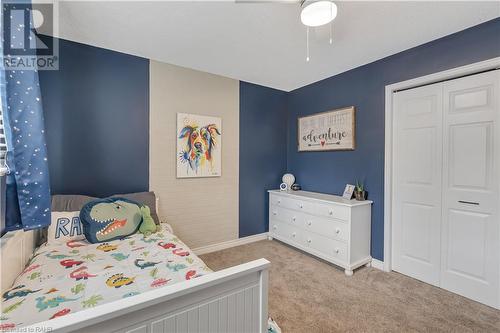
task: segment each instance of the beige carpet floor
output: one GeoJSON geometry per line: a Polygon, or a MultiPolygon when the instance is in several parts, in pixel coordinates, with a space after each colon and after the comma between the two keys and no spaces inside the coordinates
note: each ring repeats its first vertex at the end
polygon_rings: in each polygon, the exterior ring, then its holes
{"type": "Polygon", "coordinates": [[[262,241],[200,256],[214,271],[263,257],[268,259],[271,263],[269,298],[269,312],[281,327],[284,333],[298,332],[302,333],[327,332],[500,332],[500,311],[394,272],[388,273],[372,268],[362,268],[356,271],[352,277],[346,277],[341,269],[285,245],[277,241],[262,241]]]}

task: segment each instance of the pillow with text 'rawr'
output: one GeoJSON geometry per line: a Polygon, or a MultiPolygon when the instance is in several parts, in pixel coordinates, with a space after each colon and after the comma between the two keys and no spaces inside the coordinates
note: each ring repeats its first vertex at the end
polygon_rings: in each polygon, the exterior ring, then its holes
{"type": "Polygon", "coordinates": [[[77,241],[86,240],[83,231],[83,227],[81,223],[79,215],[80,213],[78,210],[73,212],[52,212],[51,217],[51,223],[48,229],[47,242],[50,243],[66,243],[70,241],[77,241]]]}

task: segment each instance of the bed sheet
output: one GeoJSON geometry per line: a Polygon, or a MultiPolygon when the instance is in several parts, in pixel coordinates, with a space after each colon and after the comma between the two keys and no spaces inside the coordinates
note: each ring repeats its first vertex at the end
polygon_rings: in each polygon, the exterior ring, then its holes
{"type": "Polygon", "coordinates": [[[157,288],[205,275],[212,271],[185,244],[164,226],[160,231],[147,237],[139,233],[119,240],[96,244],[91,244],[86,241],[70,241],[66,243],[45,244],[38,248],[24,271],[16,280],[13,288],[3,293],[0,330],[8,330],[58,317],[97,306],[104,303],[126,298],[157,288]]]}

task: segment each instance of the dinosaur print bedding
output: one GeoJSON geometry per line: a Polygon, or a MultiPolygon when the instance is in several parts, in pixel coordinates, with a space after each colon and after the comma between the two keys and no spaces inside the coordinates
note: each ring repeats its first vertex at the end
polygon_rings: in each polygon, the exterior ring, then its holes
{"type": "Polygon", "coordinates": [[[0,330],[8,330],[58,317],[97,306],[101,304],[133,296],[152,289],[195,278],[212,271],[189,248],[163,226],[160,231],[146,237],[138,233],[125,238],[104,243],[91,244],[84,240],[63,243],[45,244],[36,250],[33,257],[23,272],[16,280],[13,288],[3,293],[2,301],[0,330]]]}

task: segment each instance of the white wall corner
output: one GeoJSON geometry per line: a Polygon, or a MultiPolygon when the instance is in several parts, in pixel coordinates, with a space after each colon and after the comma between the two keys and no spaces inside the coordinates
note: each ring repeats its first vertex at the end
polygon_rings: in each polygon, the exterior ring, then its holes
{"type": "Polygon", "coordinates": [[[382,261],[373,258],[371,264],[373,268],[378,269],[383,271],[387,271],[385,267],[385,263],[382,261]]]}

